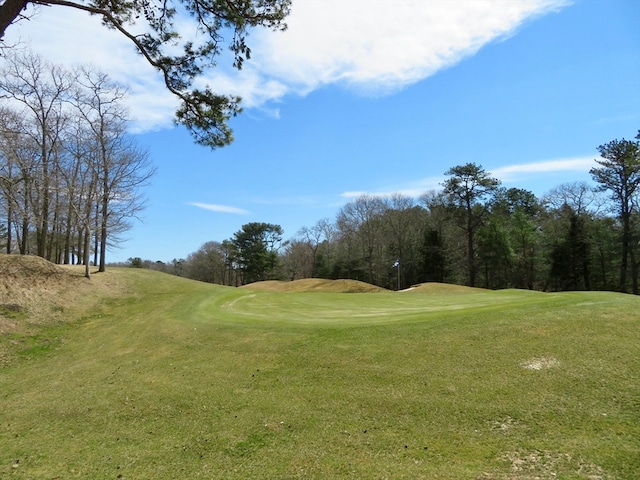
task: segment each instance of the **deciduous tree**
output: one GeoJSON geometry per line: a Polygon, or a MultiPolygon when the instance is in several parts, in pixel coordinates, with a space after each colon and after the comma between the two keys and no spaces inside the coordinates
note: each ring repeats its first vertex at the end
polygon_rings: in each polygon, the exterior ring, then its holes
{"type": "Polygon", "coordinates": [[[383,225],[380,217],[384,211],[384,203],[381,198],[366,194],[358,197],[353,201],[348,203],[342,207],[337,216],[336,224],[343,237],[352,235],[359,240],[361,259],[365,262],[366,275],[364,279],[370,283],[377,283],[375,264],[381,260],[377,255],[383,236],[383,225]]]}
{"type": "MultiPolygon", "coordinates": [[[[311,252],[310,267],[309,277],[316,277],[317,271],[317,256],[320,246],[331,239],[333,228],[328,219],[320,219],[312,228],[302,227],[297,234],[302,238],[303,242],[311,252]]],[[[293,247],[288,249],[293,252],[293,247]]]]}
{"type": "Polygon", "coordinates": [[[52,253],[48,248],[55,186],[52,181],[56,175],[59,165],[61,141],[67,117],[63,106],[72,86],[71,75],[62,68],[48,63],[36,55],[26,54],[24,55],[9,55],[4,66],[0,71],[0,97],[5,97],[5,103],[11,106],[23,119],[20,134],[30,146],[35,147],[29,168],[28,180],[30,184],[28,200],[36,235],[36,254],[44,258],[51,259],[52,253]]]}
{"type": "Polygon", "coordinates": [[[98,215],[97,222],[99,235],[96,235],[99,257],[99,272],[105,271],[107,242],[111,228],[116,232],[122,225],[126,218],[134,217],[145,205],[137,191],[156,173],[146,152],[135,145],[128,134],[126,112],[122,103],[125,92],[104,73],[85,68],[77,74],[77,84],[81,87],[75,99],[75,105],[87,128],[93,147],[93,155],[86,156],[93,159],[91,166],[97,180],[98,204],[98,215]]]}
{"type": "Polygon", "coordinates": [[[397,273],[396,289],[402,289],[407,283],[412,284],[417,279],[416,272],[419,262],[417,255],[411,255],[418,250],[417,245],[423,220],[420,215],[422,209],[415,207],[415,199],[401,194],[393,194],[387,198],[383,199],[384,210],[382,218],[387,238],[387,264],[393,265],[397,263],[397,273]]]}
{"type": "Polygon", "coordinates": [[[144,205],[139,189],[154,173],[146,152],[136,146],[127,130],[126,113],[122,106],[123,93],[105,74],[86,69],[73,72],[49,64],[37,56],[29,54],[21,55],[7,55],[5,64],[0,71],[0,92],[4,92],[0,101],[0,206],[6,218],[8,231],[17,235],[20,253],[34,253],[57,263],[70,263],[74,248],[85,264],[89,264],[90,239],[94,236],[95,263],[104,272],[107,245],[128,227],[128,219],[136,216],[144,205]]]}

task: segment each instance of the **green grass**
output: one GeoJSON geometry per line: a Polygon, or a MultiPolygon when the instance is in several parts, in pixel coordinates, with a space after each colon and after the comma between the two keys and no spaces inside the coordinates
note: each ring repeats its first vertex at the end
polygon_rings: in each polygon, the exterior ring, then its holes
{"type": "Polygon", "coordinates": [[[126,269],[110,273],[127,286],[123,295],[102,302],[73,323],[43,328],[9,366],[0,369],[0,478],[247,479],[345,478],[368,479],[640,479],[640,298],[605,292],[548,294],[520,291],[474,291],[428,295],[417,293],[283,293],[212,286],[142,270],[126,269]]]}

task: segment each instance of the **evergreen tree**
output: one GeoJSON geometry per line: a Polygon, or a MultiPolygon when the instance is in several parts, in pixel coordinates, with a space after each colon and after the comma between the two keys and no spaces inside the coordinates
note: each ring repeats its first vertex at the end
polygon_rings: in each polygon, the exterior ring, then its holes
{"type": "MultiPolygon", "coordinates": [[[[623,292],[627,291],[629,258],[634,255],[632,238],[638,234],[632,230],[632,216],[637,210],[640,181],[640,141],[615,140],[598,147],[601,157],[595,161],[601,166],[592,168],[590,172],[593,178],[599,185],[600,191],[608,191],[614,204],[614,208],[622,225],[620,275],[619,289],[623,292]]],[[[633,293],[638,294],[637,270],[632,261],[633,275],[633,293]]],[[[640,140],[640,131],[636,138],[640,140]]]]}

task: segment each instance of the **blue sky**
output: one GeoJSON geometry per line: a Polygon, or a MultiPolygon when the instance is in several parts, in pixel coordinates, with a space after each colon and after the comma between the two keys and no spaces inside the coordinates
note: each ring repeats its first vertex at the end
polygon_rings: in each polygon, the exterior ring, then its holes
{"type": "Polygon", "coordinates": [[[5,40],[21,39],[53,61],[64,63],[91,62],[130,87],[129,106],[139,144],[147,148],[158,172],[145,192],[149,204],[119,249],[111,251],[107,261],[123,261],[132,256],[164,261],[185,257],[207,241],[228,239],[246,223],[254,221],[277,223],[284,228],[286,239],[323,218],[333,219],[340,207],[360,194],[404,193],[415,197],[440,185],[448,168],[470,162],[478,163],[509,187],[525,188],[540,196],[561,183],[590,180],[588,172],[598,155],[597,146],[614,139],[633,138],[640,127],[640,0],[417,1],[357,0],[346,1],[295,0],[286,33],[256,32],[249,38],[255,56],[239,74],[222,63],[207,81],[221,92],[240,93],[246,100],[244,113],[232,121],[236,140],[231,146],[214,151],[194,145],[185,130],[171,125],[174,100],[162,90],[158,76],[123,41],[80,14],[63,9],[40,11],[33,20],[10,27],[5,40]]]}

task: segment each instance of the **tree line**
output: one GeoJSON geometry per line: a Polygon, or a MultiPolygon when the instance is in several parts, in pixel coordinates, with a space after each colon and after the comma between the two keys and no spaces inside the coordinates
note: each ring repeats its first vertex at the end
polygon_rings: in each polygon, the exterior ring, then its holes
{"type": "MultiPolygon", "coordinates": [[[[418,199],[396,194],[386,197],[364,195],[344,205],[333,219],[322,219],[285,242],[281,226],[257,222],[246,224],[228,240],[207,242],[197,251],[168,265],[135,258],[129,264],[154,268],[213,283],[240,285],[262,280],[312,277],[357,279],[388,288],[402,288],[429,280],[494,288],[522,288],[544,290],[598,289],[638,293],[640,218],[638,211],[638,186],[640,182],[640,133],[635,140],[614,140],[599,147],[601,157],[591,172],[595,187],[582,183],[560,185],[540,199],[526,189],[504,188],[479,165],[471,163],[450,168],[440,190],[427,192],[418,199]]],[[[76,263],[88,266],[92,263],[105,271],[107,246],[119,243],[119,236],[130,227],[128,221],[145,206],[139,190],[154,173],[146,152],[135,144],[127,130],[127,115],[123,105],[126,92],[103,73],[87,67],[70,70],[50,64],[34,54],[16,51],[5,54],[0,70],[0,247],[8,253],[35,254],[56,263],[76,263]]]]}
{"type": "Polygon", "coordinates": [[[363,195],[344,205],[333,220],[324,218],[310,227],[304,227],[291,239],[284,241],[281,226],[265,223],[248,223],[226,241],[209,241],[185,259],[176,259],[169,264],[132,259],[129,264],[166,271],[201,281],[235,286],[262,280],[276,279],[291,280],[310,277],[356,279],[391,289],[402,289],[421,282],[445,282],[496,289],[515,288],[550,291],[573,290],[609,290],[638,293],[640,222],[638,207],[640,175],[640,132],[635,140],[615,140],[599,147],[601,157],[591,172],[595,187],[581,181],[559,185],[540,198],[525,189],[505,188],[479,165],[471,163],[450,168],[440,190],[427,192],[418,198],[397,194],[386,197],[363,195]]]}
{"type": "Polygon", "coordinates": [[[71,70],[50,64],[37,55],[18,51],[5,54],[0,69],[0,216],[1,220],[0,242],[7,253],[35,254],[55,263],[66,264],[85,264],[88,277],[90,262],[99,266],[99,271],[105,271],[107,246],[118,242],[118,236],[129,228],[128,220],[136,215],[145,205],[139,190],[154,173],[148,154],[134,142],[128,132],[127,113],[123,105],[126,92],[105,74],[88,67],[71,70]]]}

